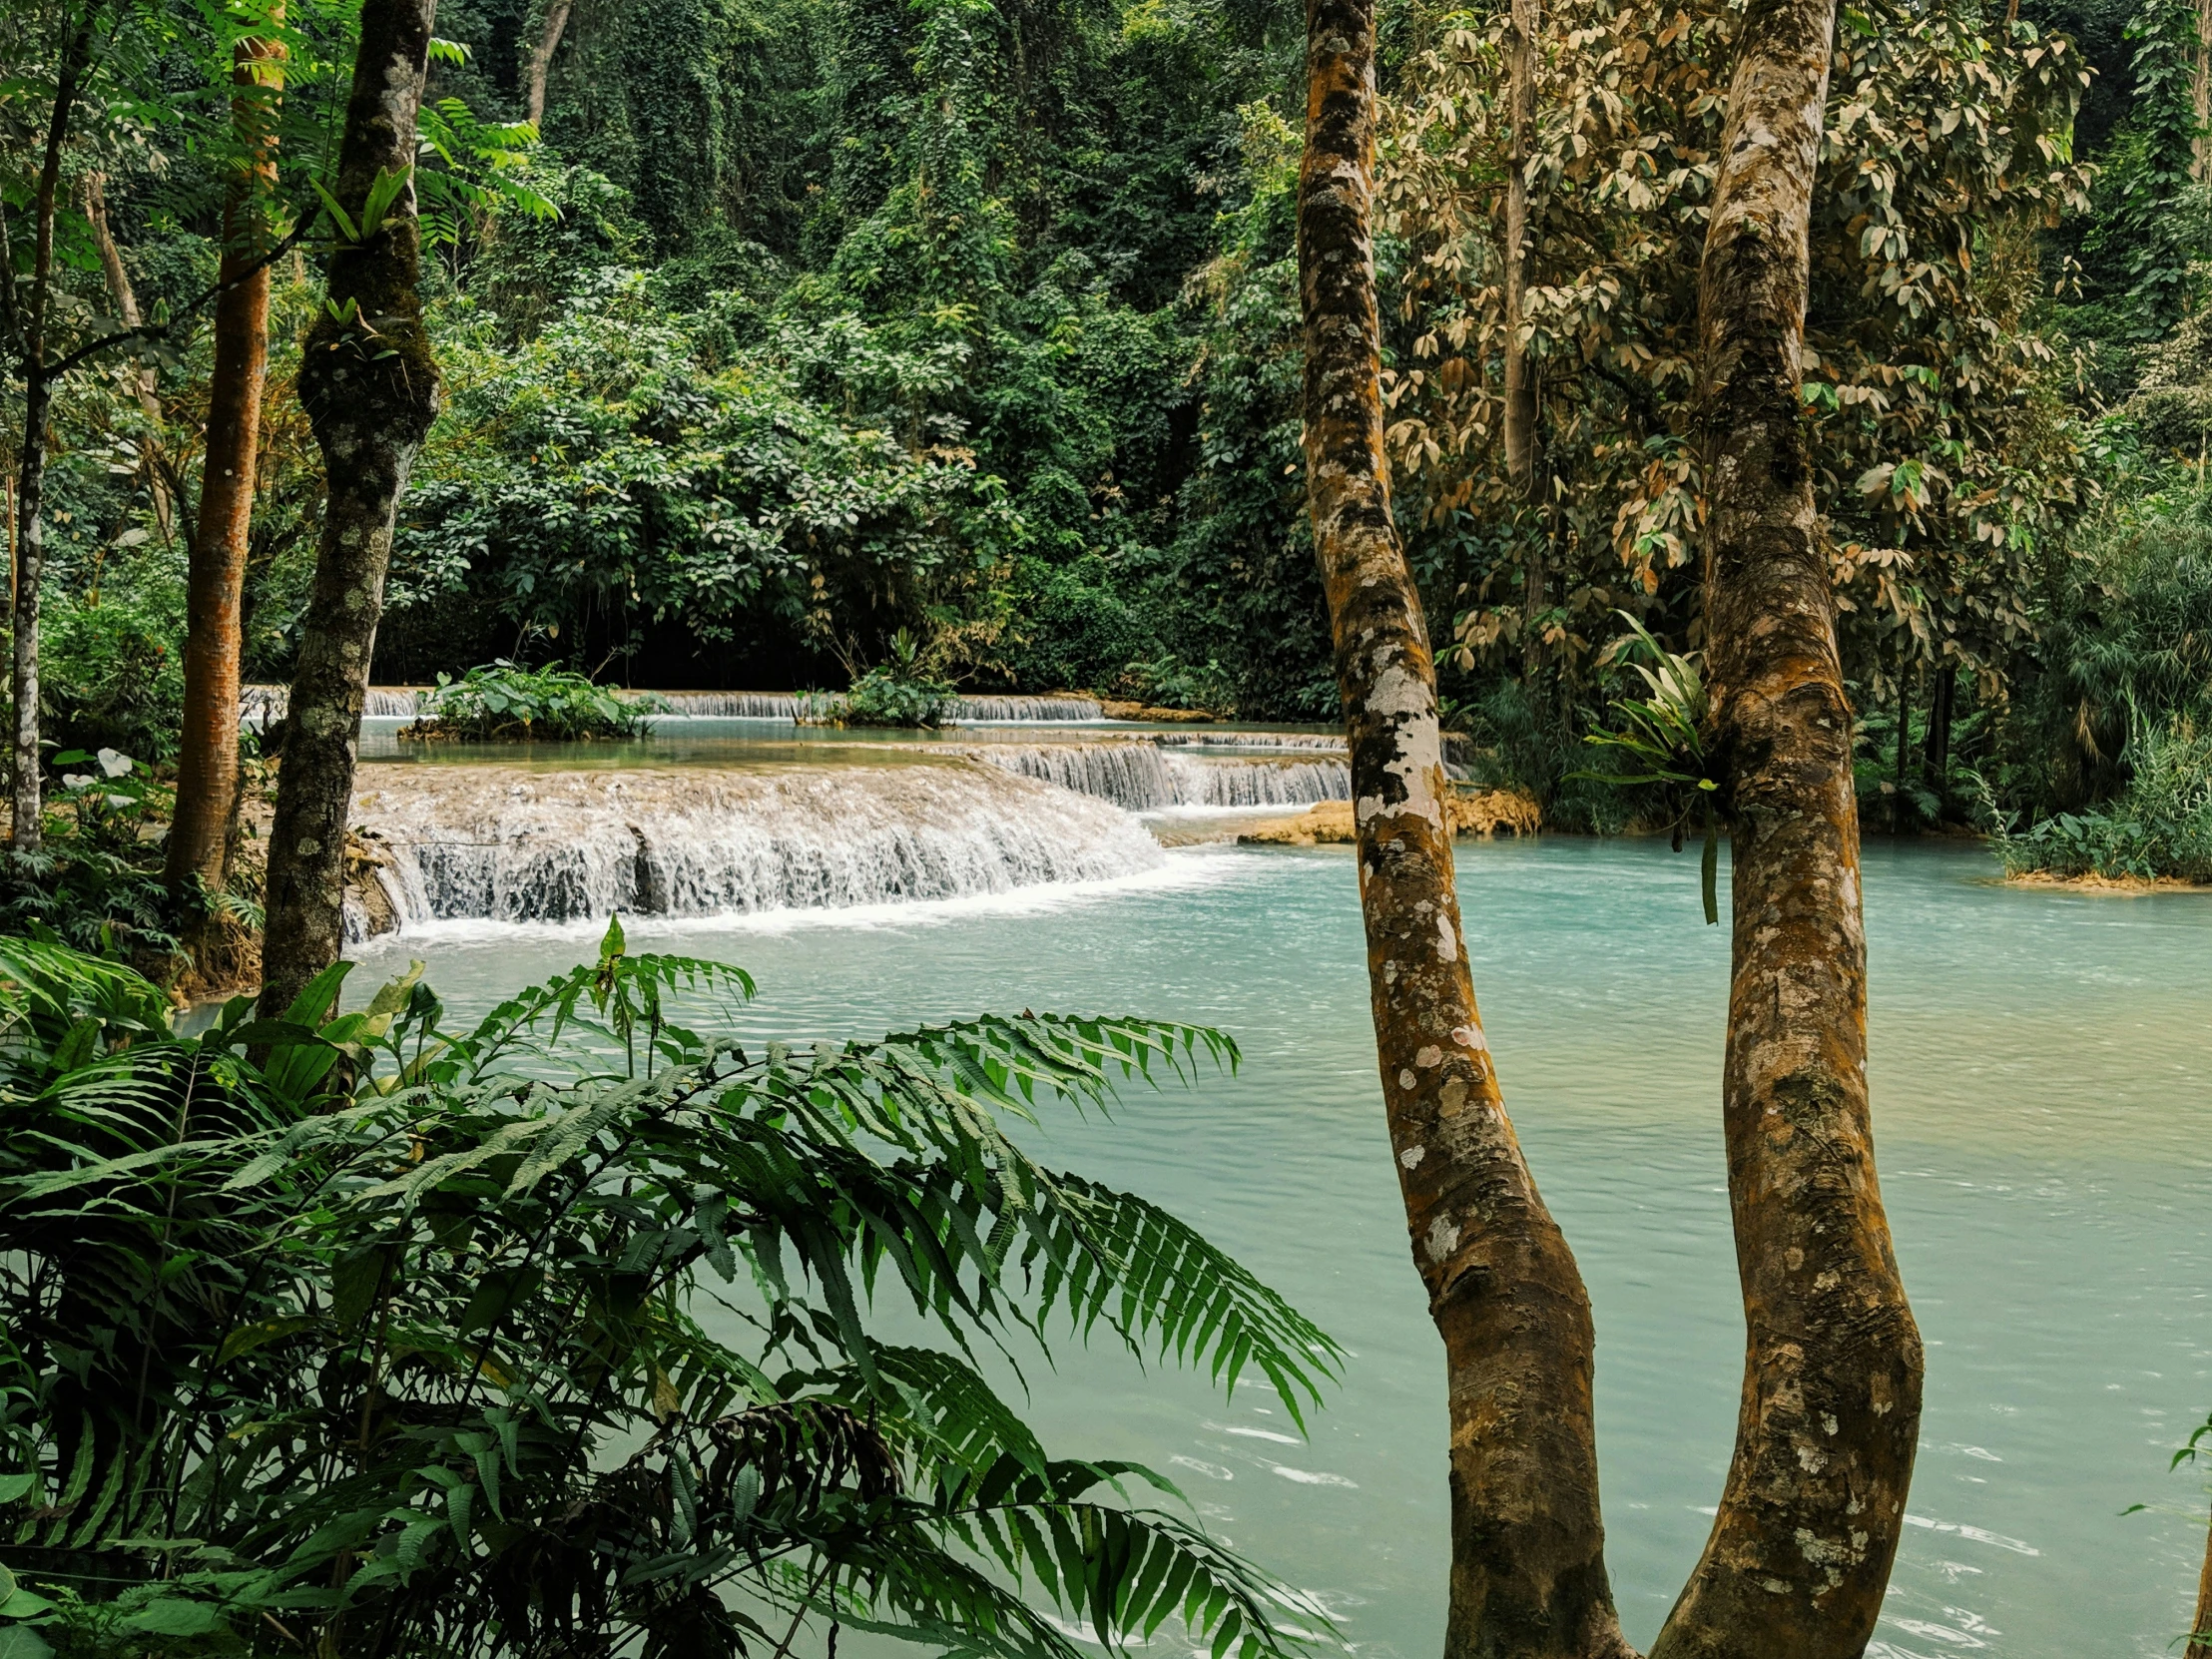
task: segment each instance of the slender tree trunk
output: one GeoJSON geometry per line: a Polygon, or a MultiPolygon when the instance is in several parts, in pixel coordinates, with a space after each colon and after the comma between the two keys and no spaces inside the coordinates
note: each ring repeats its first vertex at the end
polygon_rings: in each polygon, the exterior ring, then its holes
{"type": "Polygon", "coordinates": [[[1948,781],[1957,671],[1955,663],[1946,662],[1937,673],[1933,690],[1929,729],[1924,742],[1924,749],[1928,786],[1938,802],[1938,817],[1948,802],[1948,781]]]}
{"type": "Polygon", "coordinates": [[[1754,0],[1735,68],[1700,279],[1702,429],[1711,501],[1705,541],[1711,750],[1732,830],[1733,971],[1723,1090],[1730,1191],[1747,1325],[1747,1357],[1734,1458],[1706,1551],[1655,1644],[1652,1659],[1859,1659],[1876,1625],[1902,1525],[1921,1412],[1922,1348],[1896,1263],[1876,1177],[1865,1071],[1866,976],[1850,711],[1842,686],[1827,556],[1814,508],[1799,385],[1810,220],[1836,0],[1754,0]]]}
{"type": "MultiPolygon", "coordinates": [[[[326,304],[303,344],[298,390],[326,464],[329,486],[312,593],[305,613],[288,710],[271,841],[262,1007],[279,1013],[341,949],[342,859],[359,725],[380,611],[397,499],[438,406],[439,380],[421,318],[417,211],[410,182],[366,242],[337,249],[329,264],[326,304]]],[[[357,225],[372,183],[410,168],[435,0],[366,0],[334,194],[357,225]]]]}
{"type": "Polygon", "coordinates": [[[549,0],[542,22],[539,38],[532,50],[527,72],[527,118],[533,126],[542,127],[544,109],[550,66],[564,32],[571,8],[571,0],[549,0]]]}
{"type": "Polygon", "coordinates": [[[2196,134],[2193,140],[2191,178],[2200,185],[2212,180],[2212,0],[2196,0],[2196,41],[2192,67],[2191,92],[2196,134]]]}
{"type": "MultiPolygon", "coordinates": [[[[1503,437],[1509,480],[1524,501],[1535,503],[1539,495],[1536,377],[1523,336],[1528,253],[1526,166],[1532,154],[1537,43],[1541,28],[1541,0],[1512,0],[1508,33],[1508,97],[1509,131],[1505,209],[1504,266],[1505,360],[1504,365],[1503,437]]],[[[1542,658],[1535,622],[1547,604],[1546,546],[1540,533],[1530,538],[1523,559],[1523,668],[1532,694],[1542,658]]]]}
{"type": "Polygon", "coordinates": [[[54,233],[62,159],[78,93],[91,59],[93,19],[88,7],[65,42],[43,161],[34,196],[34,256],[29,294],[20,309],[15,305],[10,281],[11,320],[18,330],[25,383],[25,426],[17,491],[20,529],[13,569],[11,692],[15,714],[12,763],[11,839],[17,852],[39,851],[43,845],[39,650],[40,591],[43,574],[43,488],[52,382],[45,354],[45,319],[53,269],[54,233]]]}
{"type": "MultiPolygon", "coordinates": [[[[83,190],[85,210],[118,317],[127,328],[139,328],[143,316],[107,215],[103,175],[95,172],[86,177],[83,190]]],[[[152,439],[158,441],[163,421],[158,369],[152,362],[142,362],[134,372],[135,393],[152,439]]],[[[148,454],[142,456],[158,527],[166,544],[172,533],[173,503],[155,456],[148,454]]]]}
{"type": "Polygon", "coordinates": [[[1330,609],[1353,768],[1360,884],[1386,1117],[1415,1259],[1446,1354],[1453,1556],[1445,1654],[1586,1659],[1626,1656],[1604,1568],[1592,1410],[1593,1336],[1587,1297],[1569,1249],[1535,1189],[1504,1107],[1478,1015],[1455,894],[1431,656],[1417,595],[1392,523],[1380,401],[1380,342],[1371,229],[1375,129],[1374,0],[1308,0],[1308,136],[1300,186],[1299,235],[1306,345],[1304,445],[1318,555],[1330,609]]]}
{"type": "Polygon", "coordinates": [[[1912,704],[1912,687],[1907,666],[1901,662],[1899,672],[1895,766],[1894,771],[1895,782],[1891,805],[1893,837],[1904,832],[1907,797],[1907,781],[1910,757],[1910,720],[1912,704]]]}
{"type": "Polygon", "coordinates": [[[176,809],[167,846],[166,879],[179,888],[196,875],[210,891],[227,883],[229,835],[239,782],[241,624],[268,349],[270,270],[259,263],[268,243],[263,206],[276,175],[274,116],[281,85],[282,45],[273,40],[246,38],[235,46],[234,130],[243,154],[227,195],[220,281],[238,281],[217,299],[206,455],[196,534],[190,550],[184,702],[176,809]]]}

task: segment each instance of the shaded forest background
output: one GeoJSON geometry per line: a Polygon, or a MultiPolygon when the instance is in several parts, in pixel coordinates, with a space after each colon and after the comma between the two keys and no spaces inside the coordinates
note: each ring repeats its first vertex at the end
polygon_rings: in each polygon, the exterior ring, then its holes
{"type": "MultiPolygon", "coordinates": [[[[463,127],[527,121],[543,62],[541,136],[500,157],[501,175],[559,212],[464,211],[432,263],[430,316],[447,402],[404,501],[374,679],[408,683],[504,656],[651,687],[840,688],[913,642],[912,670],[978,690],[1092,690],[1263,721],[1334,721],[1337,709],[1298,461],[1298,307],[1292,242],[1304,17],[1274,0],[1217,5],[1001,0],[444,0],[429,99],[463,127]]],[[[2203,455],[2212,418],[2211,240],[2196,7],[2173,0],[1936,4],[1848,11],[1840,29],[1815,242],[1807,391],[1875,828],[1998,821],[2126,862],[2128,837],[2189,835],[2212,873],[2212,567],[2203,455]]],[[[1630,617],[1673,650],[1697,649],[1702,481],[1690,433],[1696,267],[1737,12],[1566,0],[1545,18],[1531,187],[1529,349],[1539,380],[1538,486],[1511,488],[1496,433],[1501,375],[1502,12],[1399,4],[1385,18],[1382,272],[1398,509],[1442,662],[1445,705],[1499,778],[1542,795],[1555,823],[1608,828],[1666,811],[1590,779],[1583,740],[1625,690],[1630,617]]],[[[162,468],[187,481],[205,341],[160,367],[161,430],[140,415],[131,363],[63,397],[49,573],[56,739],[159,758],[177,683],[185,550],[153,501],[162,468]]],[[[279,266],[247,625],[247,678],[285,680],[315,543],[321,467],[287,383],[317,294],[303,260],[279,266]]],[[[156,135],[104,159],[108,219],[141,303],[154,308],[207,284],[218,227],[179,209],[156,135]]],[[[97,292],[99,261],[79,247],[76,280],[97,292]]]]}

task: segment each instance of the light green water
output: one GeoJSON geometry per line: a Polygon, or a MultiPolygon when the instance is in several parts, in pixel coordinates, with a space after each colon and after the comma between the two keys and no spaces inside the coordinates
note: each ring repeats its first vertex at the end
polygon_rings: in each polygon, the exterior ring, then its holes
{"type": "MultiPolygon", "coordinates": [[[[2212,1127],[2212,897],[2101,898],[1990,887],[1980,852],[1874,847],[1865,878],[1873,968],[1872,1069],[1882,1173],[1900,1255],[1929,1349],[1928,1406],[1906,1540],[1873,1659],[2166,1654],[2185,1625],[2205,1530],[2199,1479],[2165,1472],[2168,1454],[2212,1406],[2212,1214],[2206,1206],[2212,1127]]],[[[1033,1373],[1032,1414],[1052,1445],[1163,1466],[1234,1545],[1327,1601],[1360,1653],[1422,1659],[1438,1650],[1446,1557],[1441,1364],[1407,1250],[1375,1078],[1352,863],[1341,849],[1178,852],[1162,883],[848,917],[632,929],[633,945],[742,960],[762,982],[749,1029],[791,1037],[860,1034],[994,1006],[1130,1010],[1212,1022],[1244,1045],[1243,1071],[1184,1093],[1130,1097],[1109,1125],[1052,1120],[1036,1140],[1062,1163],[1145,1193],[1201,1226],[1333,1332],[1356,1356],[1309,1441],[1249,1388],[1227,1403],[1188,1376],[1144,1372],[1117,1351],[1062,1351],[1058,1373],[1033,1373]]],[[[1489,1036],[1535,1175],[1573,1243],[1596,1305],[1599,1414],[1610,1564],[1630,1637],[1648,1643],[1700,1548],[1730,1450],[1743,1341],[1726,1212],[1717,1094],[1727,950],[1724,930],[1699,925],[1694,860],[1650,843],[1460,843],[1462,901],[1489,1036]]],[[[461,1012],[589,953],[590,935],[510,931],[379,943],[369,968],[420,955],[461,1012]]]]}

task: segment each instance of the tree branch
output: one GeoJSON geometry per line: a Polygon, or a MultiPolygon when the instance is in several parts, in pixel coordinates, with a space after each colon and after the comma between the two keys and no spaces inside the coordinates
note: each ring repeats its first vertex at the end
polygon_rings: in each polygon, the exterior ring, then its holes
{"type": "Polygon", "coordinates": [[[314,222],[311,218],[303,222],[258,260],[213,286],[174,312],[170,321],[126,328],[100,337],[81,346],[45,367],[48,376],[57,376],[105,350],[134,340],[151,341],[167,337],[174,325],[252,278],[303,241],[314,222]]]}

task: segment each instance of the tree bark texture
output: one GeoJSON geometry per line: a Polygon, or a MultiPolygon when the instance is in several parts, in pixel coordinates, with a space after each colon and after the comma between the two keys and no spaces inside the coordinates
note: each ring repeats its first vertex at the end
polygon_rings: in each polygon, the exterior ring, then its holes
{"type": "Polygon", "coordinates": [[[20,525],[13,570],[11,693],[14,713],[11,804],[11,840],[16,852],[36,852],[43,846],[39,647],[40,598],[43,573],[43,481],[52,381],[45,354],[46,306],[53,275],[55,221],[62,162],[78,92],[91,59],[93,18],[88,7],[64,43],[43,161],[34,196],[34,257],[29,295],[11,322],[18,328],[25,383],[25,421],[17,494],[20,525]]]}
{"type": "Polygon", "coordinates": [[[2212,0],[2196,0],[2196,40],[2192,68],[2191,91],[2196,133],[2192,143],[2192,179],[2200,185],[2212,180],[2212,0]]]}
{"type": "Polygon", "coordinates": [[[1445,1651],[1453,1659],[1617,1659],[1625,1654],[1604,1567],[1592,1410],[1593,1334],[1586,1292],[1565,1241],[1536,1191],[1505,1110],[1475,1002],[1455,893],[1432,662],[1418,598],[1391,519],[1380,391],[1380,341],[1371,228],[1376,105],[1373,0],[1309,0],[1307,141],[1298,204],[1306,352],[1304,449],[1319,560],[1330,609],[1351,752],[1360,885],[1386,1120],[1417,1265],[1446,1354],[1453,1557],[1445,1651]]]}
{"type": "Polygon", "coordinates": [[[527,118],[534,127],[542,128],[550,65],[564,32],[571,10],[571,0],[549,0],[542,22],[538,40],[533,47],[527,71],[527,118]]]}
{"type": "Polygon", "coordinates": [[[206,456],[196,532],[190,551],[184,700],[176,809],[167,846],[165,878],[179,888],[196,875],[211,892],[226,885],[230,829],[239,786],[240,680],[243,604],[267,362],[270,274],[264,258],[268,238],[262,208],[276,177],[274,116],[281,85],[282,45],[273,40],[246,38],[235,47],[233,121],[242,157],[227,194],[220,281],[228,284],[216,302],[206,456]]]}
{"type": "MultiPolygon", "coordinates": [[[[342,858],[360,719],[382,600],[396,506],[413,459],[437,411],[440,387],[420,312],[417,209],[411,181],[363,243],[341,243],[329,261],[326,303],[303,343],[298,391],[324,458],[329,486],[313,587],[305,614],[288,708],[270,851],[262,1007],[279,1013],[341,949],[342,858]]],[[[357,226],[373,183],[410,167],[435,0],[366,0],[333,193],[357,226]]]]}
{"type": "MultiPolygon", "coordinates": [[[[142,315],[132,283],[108,218],[102,174],[87,174],[83,187],[85,211],[118,317],[126,328],[135,329],[142,325],[142,315]]],[[[164,420],[159,395],[159,370],[152,362],[142,362],[133,375],[135,394],[151,435],[158,435],[164,420]]],[[[167,484],[153,455],[141,455],[159,530],[166,544],[172,534],[173,505],[167,484]]]]}
{"type": "Polygon", "coordinates": [[[1707,1548],[1653,1648],[1653,1659],[1859,1659],[1875,1628],[1903,1522],[1922,1402],[1922,1348],[1896,1263],[1876,1177],[1865,1070],[1866,976],[1850,709],[1842,689],[1826,551],[1815,515],[1799,384],[1810,211],[1830,62],[1835,0],[1752,0],[1736,65],[1700,280],[1702,426],[1711,514],[1706,534],[1709,748],[1732,830],[1733,972],[1722,1092],[1731,1200],[1747,1326],[1747,1357],[1734,1457],[1707,1548]]]}

